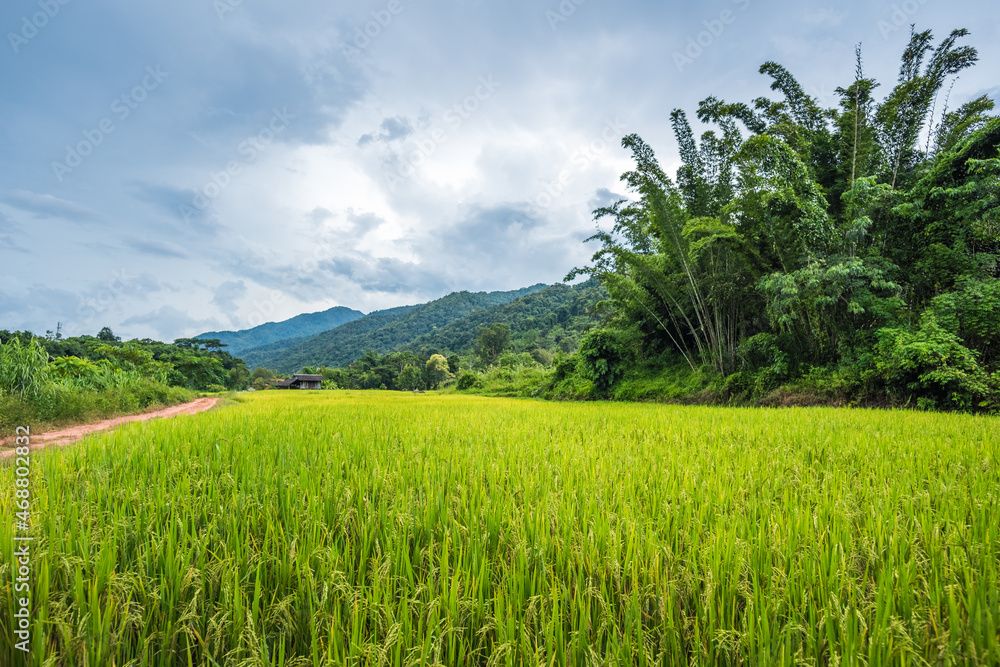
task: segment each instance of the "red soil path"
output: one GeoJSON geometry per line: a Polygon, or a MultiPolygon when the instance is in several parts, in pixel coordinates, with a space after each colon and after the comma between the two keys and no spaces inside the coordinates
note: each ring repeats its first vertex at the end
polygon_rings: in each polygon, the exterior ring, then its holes
{"type": "MultiPolygon", "coordinates": [[[[145,421],[156,418],[195,414],[209,409],[215,406],[220,399],[207,397],[198,399],[189,403],[178,405],[147,413],[104,420],[96,423],[76,426],[56,431],[52,431],[36,435],[32,434],[30,440],[32,452],[51,446],[62,447],[75,443],[85,436],[96,432],[107,431],[121,424],[136,421],[145,421]]],[[[0,451],[0,459],[13,456],[15,450],[11,449],[6,451],[0,451]]],[[[13,447],[15,439],[11,438],[1,444],[5,447],[13,447]]]]}

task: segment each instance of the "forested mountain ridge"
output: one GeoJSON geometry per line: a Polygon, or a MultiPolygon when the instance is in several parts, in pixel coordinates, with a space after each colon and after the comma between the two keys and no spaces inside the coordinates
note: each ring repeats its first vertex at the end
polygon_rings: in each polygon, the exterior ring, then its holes
{"type": "Polygon", "coordinates": [[[249,367],[263,367],[276,369],[284,373],[293,372],[298,369],[295,365],[301,366],[310,364],[313,356],[335,355],[338,345],[351,345],[357,340],[362,340],[382,327],[386,326],[417,306],[402,306],[394,308],[375,311],[361,318],[316,335],[285,341],[281,341],[245,351],[241,356],[249,367]]]}
{"type": "Polygon", "coordinates": [[[444,354],[469,354],[474,352],[481,328],[499,324],[507,325],[511,333],[511,348],[517,352],[528,352],[537,349],[570,353],[575,351],[583,332],[596,322],[593,311],[595,305],[608,295],[595,279],[573,286],[557,284],[511,302],[476,312],[417,338],[400,348],[423,354],[438,352],[444,354]]]}
{"type": "Polygon", "coordinates": [[[295,372],[306,366],[324,366],[335,367],[346,366],[368,352],[385,353],[410,343],[415,339],[479,310],[507,303],[545,288],[544,283],[512,291],[484,293],[457,292],[428,303],[376,312],[337,328],[320,334],[289,348],[278,345],[265,350],[250,350],[242,356],[249,366],[263,366],[284,373],[295,372]]]}
{"type": "Polygon", "coordinates": [[[365,316],[363,312],[339,306],[325,311],[300,315],[281,322],[270,322],[246,330],[234,331],[208,332],[194,337],[200,339],[218,340],[228,347],[227,351],[238,356],[241,352],[283,341],[312,336],[332,329],[365,316]]]}
{"type": "Polygon", "coordinates": [[[591,280],[572,286],[558,283],[509,302],[475,310],[445,326],[434,328],[420,336],[383,354],[371,349],[345,366],[334,368],[322,365],[303,368],[303,372],[322,374],[331,386],[348,389],[378,389],[403,390],[435,388],[456,378],[462,388],[479,371],[509,373],[513,367],[530,367],[536,373],[574,352],[586,331],[600,323],[599,303],[608,296],[596,280],[591,280]]]}

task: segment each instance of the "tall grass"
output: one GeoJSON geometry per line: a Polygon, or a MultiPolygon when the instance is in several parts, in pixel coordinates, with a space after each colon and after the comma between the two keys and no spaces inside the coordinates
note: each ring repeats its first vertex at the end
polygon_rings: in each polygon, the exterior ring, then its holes
{"type": "Polygon", "coordinates": [[[13,338],[6,343],[0,342],[0,394],[5,393],[23,398],[32,397],[38,394],[45,383],[48,360],[48,354],[39,342],[33,338],[28,344],[23,344],[19,338],[13,338]]]}
{"type": "MultiPolygon", "coordinates": [[[[559,404],[469,397],[358,392],[265,392],[228,410],[175,420],[133,424],[70,449],[36,454],[35,665],[566,665],[571,664],[842,665],[1000,664],[1000,435],[995,419],[957,415],[812,409],[783,411],[610,404],[559,404]]],[[[10,572],[13,470],[3,467],[0,481],[0,664],[19,664],[10,643],[13,606],[10,572]]]]}

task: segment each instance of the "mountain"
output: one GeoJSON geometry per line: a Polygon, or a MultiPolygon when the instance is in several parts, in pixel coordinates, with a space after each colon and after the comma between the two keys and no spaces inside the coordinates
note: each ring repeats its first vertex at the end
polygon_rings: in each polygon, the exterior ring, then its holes
{"type": "Polygon", "coordinates": [[[319,354],[324,356],[335,355],[335,350],[338,345],[353,346],[355,341],[364,340],[379,329],[388,325],[417,306],[404,306],[376,312],[318,335],[278,342],[245,351],[241,356],[249,368],[255,368],[261,366],[278,370],[284,373],[297,371],[303,366],[312,364],[310,355],[319,354]]]}
{"type": "Polygon", "coordinates": [[[580,335],[595,323],[594,306],[600,301],[607,298],[607,293],[597,280],[591,279],[576,285],[556,284],[511,302],[476,312],[420,336],[401,348],[422,354],[434,352],[445,354],[464,354],[474,351],[480,328],[500,323],[508,325],[511,331],[511,342],[517,352],[541,348],[554,352],[559,350],[570,352],[577,348],[580,335]]]}
{"type": "Polygon", "coordinates": [[[345,366],[370,350],[383,353],[405,346],[420,337],[479,311],[508,303],[547,288],[543,283],[514,291],[485,293],[456,292],[429,303],[380,311],[289,346],[280,343],[250,350],[241,355],[249,367],[263,366],[285,373],[297,371],[305,366],[345,366]]]}
{"type": "Polygon", "coordinates": [[[333,329],[364,317],[364,313],[344,307],[335,307],[325,311],[299,315],[283,322],[267,323],[247,330],[237,331],[207,332],[195,337],[199,339],[217,339],[229,346],[226,351],[236,356],[248,350],[272,344],[283,343],[287,346],[293,345],[319,333],[333,329]]]}

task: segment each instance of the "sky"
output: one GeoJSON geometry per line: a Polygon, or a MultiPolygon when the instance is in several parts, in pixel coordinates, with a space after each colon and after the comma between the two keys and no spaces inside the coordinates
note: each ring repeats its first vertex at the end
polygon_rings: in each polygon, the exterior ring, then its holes
{"type": "Polygon", "coordinates": [[[724,0],[697,3],[590,0],[365,0],[361,2],[233,0],[176,0],[157,3],[117,0],[6,0],[0,8],[0,75],[0,329],[54,330],[59,322],[64,335],[94,334],[106,325],[123,337],[168,340],[212,330],[241,329],[335,306],[372,310],[427,301],[454,291],[494,291],[559,281],[592,255],[593,209],[627,195],[618,177],[631,165],[620,138],[636,132],[652,146],[670,173],[679,165],[668,114],[679,107],[693,119],[698,102],[708,96],[747,102],[772,92],[757,68],[769,59],[781,63],[825,106],[836,105],[835,89],[853,81],[855,44],[862,43],[867,73],[891,89],[912,23],[942,39],[954,28],[969,28],[981,63],[954,83],[951,108],[982,95],[1000,98],[1000,16],[993,1],[815,2],[724,0]]]}

